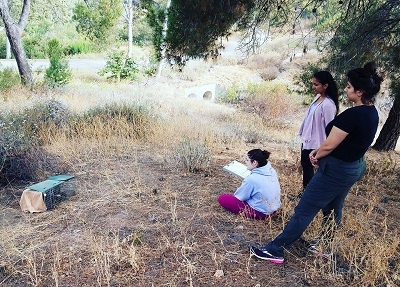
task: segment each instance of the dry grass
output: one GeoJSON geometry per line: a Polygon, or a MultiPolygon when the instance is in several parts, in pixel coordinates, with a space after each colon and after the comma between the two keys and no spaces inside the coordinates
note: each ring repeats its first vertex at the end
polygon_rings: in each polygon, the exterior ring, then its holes
{"type": "MultiPolygon", "coordinates": [[[[101,81],[92,84],[90,75],[83,76],[64,90],[53,91],[51,97],[64,99],[73,111],[80,115],[92,107],[118,102],[148,106],[156,120],[145,126],[151,130],[146,137],[126,137],[132,127],[124,118],[93,122],[76,129],[80,133],[68,133],[64,130],[52,129],[47,135],[49,142],[42,147],[46,157],[37,156],[36,161],[46,175],[54,174],[54,162],[58,170],[77,176],[68,188],[75,190],[75,195],[62,202],[53,210],[38,214],[21,213],[18,202],[25,185],[11,184],[3,188],[0,197],[0,286],[258,286],[400,286],[399,235],[399,155],[395,152],[387,153],[367,152],[368,170],[363,180],[356,184],[347,198],[344,210],[343,226],[338,230],[333,243],[329,246],[336,256],[329,258],[312,255],[299,242],[287,251],[285,266],[278,266],[249,258],[248,245],[263,244],[275,237],[287,223],[296,204],[292,199],[301,187],[297,130],[304,115],[304,106],[280,104],[276,96],[269,104],[273,109],[274,122],[266,120],[259,114],[228,106],[185,98],[179,89],[193,82],[201,82],[213,73],[201,66],[194,73],[188,72],[188,76],[172,74],[165,80],[113,85],[101,81]],[[222,170],[222,166],[233,159],[241,161],[248,150],[259,147],[272,151],[271,160],[279,175],[282,191],[282,207],[278,215],[265,221],[255,221],[236,216],[223,210],[216,200],[219,194],[234,191],[241,181],[222,170]],[[186,141],[201,145],[206,143],[211,155],[210,164],[190,172],[176,159],[180,144],[186,141]],[[51,166],[41,162],[53,161],[51,166]],[[280,115],[284,106],[286,114],[280,115]]],[[[303,235],[306,240],[319,236],[321,220],[320,214],[303,235]]],[[[227,84],[246,80],[236,78],[239,72],[219,74],[227,84]]],[[[206,150],[197,148],[186,152],[202,155],[206,150]]],[[[249,75],[257,76],[258,71],[246,70],[249,75]]],[[[12,109],[13,102],[3,103],[12,109]]],[[[282,91],[281,98],[288,100],[282,91]]]]}

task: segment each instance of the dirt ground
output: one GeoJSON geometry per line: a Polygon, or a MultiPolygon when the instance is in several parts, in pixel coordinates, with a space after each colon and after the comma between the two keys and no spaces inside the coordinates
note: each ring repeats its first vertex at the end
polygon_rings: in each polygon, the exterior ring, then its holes
{"type": "MultiPolygon", "coordinates": [[[[116,150],[107,157],[97,158],[86,149],[73,160],[64,162],[65,166],[76,177],[64,190],[74,191],[74,195],[64,200],[53,210],[37,214],[21,213],[18,202],[24,186],[13,184],[2,189],[0,196],[1,212],[0,223],[2,242],[0,246],[0,286],[200,286],[325,286],[328,281],[333,286],[359,286],[356,280],[352,281],[340,276],[340,266],[336,266],[335,276],[327,277],[317,273],[320,264],[332,265],[328,260],[308,253],[301,242],[295,244],[287,253],[285,265],[280,266],[250,258],[248,247],[265,243],[278,234],[287,219],[288,214],[280,214],[267,221],[256,221],[242,218],[231,214],[221,208],[216,200],[219,194],[234,191],[240,183],[239,179],[223,171],[222,166],[233,159],[242,160],[242,150],[235,150],[228,146],[219,146],[209,170],[196,173],[184,173],[149,146],[132,146],[127,150],[116,150]]],[[[399,225],[399,196],[398,191],[400,172],[396,163],[396,170],[375,180],[377,187],[367,190],[379,197],[373,212],[377,222],[385,220],[388,230],[395,233],[399,225]]],[[[296,161],[279,160],[277,151],[271,162],[279,174],[282,187],[282,199],[287,211],[296,204],[288,199],[296,193],[301,180],[296,161]]],[[[364,184],[359,184],[347,198],[345,212],[364,209],[367,202],[362,191],[364,184]]],[[[382,155],[371,151],[369,157],[378,163],[382,155]]],[[[394,152],[391,156],[397,164],[400,157],[394,152]]],[[[244,149],[254,148],[249,143],[244,149]]],[[[372,161],[371,169],[377,168],[372,161]]]]}

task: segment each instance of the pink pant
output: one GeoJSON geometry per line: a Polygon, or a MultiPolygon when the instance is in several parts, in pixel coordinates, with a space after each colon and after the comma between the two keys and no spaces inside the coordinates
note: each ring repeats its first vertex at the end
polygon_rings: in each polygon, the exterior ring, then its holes
{"type": "Polygon", "coordinates": [[[247,218],[258,219],[263,219],[267,218],[272,215],[275,214],[275,212],[271,215],[267,215],[258,211],[254,209],[245,202],[241,201],[238,199],[232,194],[221,194],[218,198],[218,202],[219,202],[221,206],[235,214],[239,214],[247,218]]]}

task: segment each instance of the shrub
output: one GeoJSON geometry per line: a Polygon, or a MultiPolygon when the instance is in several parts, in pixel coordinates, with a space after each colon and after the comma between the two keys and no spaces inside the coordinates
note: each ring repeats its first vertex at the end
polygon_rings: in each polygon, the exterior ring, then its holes
{"type": "Polygon", "coordinates": [[[3,92],[7,91],[8,90],[14,86],[18,85],[21,83],[21,79],[19,75],[14,69],[10,68],[5,68],[4,70],[0,70],[0,91],[3,92]]]}
{"type": "Polygon", "coordinates": [[[3,36],[2,38],[1,36],[0,41],[0,57],[1,59],[5,59],[6,57],[6,43],[3,36]]]}
{"type": "Polygon", "coordinates": [[[82,115],[76,115],[70,123],[70,129],[71,137],[103,138],[116,137],[131,139],[142,139],[153,133],[151,126],[155,118],[151,116],[148,109],[142,106],[133,105],[124,103],[113,103],[91,109],[82,115]]]}
{"type": "Polygon", "coordinates": [[[46,58],[46,48],[41,38],[37,37],[29,37],[29,36],[23,38],[23,43],[24,49],[28,58],[31,59],[41,59],[46,58]]]}
{"type": "Polygon", "coordinates": [[[245,111],[255,113],[261,118],[263,122],[271,124],[276,123],[280,119],[288,115],[293,111],[294,103],[289,90],[286,84],[277,82],[266,82],[261,84],[254,84],[250,83],[244,91],[245,97],[242,106],[245,111]]]}
{"type": "Polygon", "coordinates": [[[273,80],[277,78],[279,74],[280,73],[278,68],[274,66],[267,69],[263,69],[260,73],[260,77],[265,81],[269,81],[273,80]]]}
{"type": "Polygon", "coordinates": [[[158,62],[155,56],[156,55],[151,55],[146,59],[142,65],[142,69],[144,70],[144,74],[148,76],[153,76],[156,72],[158,64],[158,62]]]}
{"type": "Polygon", "coordinates": [[[47,51],[50,61],[50,66],[45,72],[45,79],[49,84],[49,85],[53,87],[66,85],[72,78],[72,73],[69,67],[69,63],[65,60],[65,56],[61,45],[57,39],[53,39],[48,43],[48,47],[47,51]]]}
{"type": "Polygon", "coordinates": [[[92,51],[92,47],[90,43],[86,41],[79,41],[69,44],[64,50],[64,54],[67,55],[75,55],[79,54],[88,53],[92,51]]]}
{"type": "Polygon", "coordinates": [[[185,170],[191,172],[197,172],[203,170],[208,167],[211,160],[212,154],[211,148],[208,147],[207,142],[200,143],[198,140],[186,139],[180,142],[176,152],[176,159],[178,164],[185,170]]]}
{"type": "Polygon", "coordinates": [[[226,92],[221,94],[217,99],[223,103],[232,104],[236,104],[238,103],[243,99],[241,98],[242,92],[236,83],[235,83],[227,89],[226,92]]]}
{"type": "Polygon", "coordinates": [[[51,100],[43,103],[39,103],[19,112],[11,113],[11,112],[0,114],[0,180],[2,183],[11,181],[17,179],[28,180],[35,179],[37,175],[41,172],[41,165],[38,159],[41,155],[40,146],[49,140],[48,130],[56,130],[68,121],[69,112],[68,108],[62,101],[56,100],[51,100]]]}
{"type": "Polygon", "coordinates": [[[126,57],[123,52],[115,52],[110,55],[107,61],[106,65],[99,73],[99,75],[103,76],[107,75],[107,79],[113,79],[119,81],[122,79],[136,80],[136,75],[139,71],[136,62],[131,58],[126,57]]]}

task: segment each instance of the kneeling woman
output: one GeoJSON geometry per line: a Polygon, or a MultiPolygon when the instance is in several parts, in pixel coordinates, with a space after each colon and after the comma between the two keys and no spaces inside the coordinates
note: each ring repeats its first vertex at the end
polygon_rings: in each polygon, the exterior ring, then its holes
{"type": "Polygon", "coordinates": [[[246,166],[252,173],[244,179],[241,185],[234,194],[223,194],[219,196],[218,201],[222,207],[236,214],[240,214],[244,217],[258,219],[264,219],[274,214],[280,206],[280,187],[277,175],[274,169],[268,160],[270,154],[267,150],[253,149],[248,152],[245,161],[246,166]]]}

